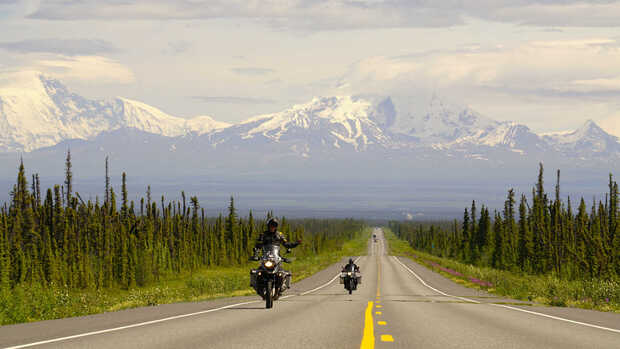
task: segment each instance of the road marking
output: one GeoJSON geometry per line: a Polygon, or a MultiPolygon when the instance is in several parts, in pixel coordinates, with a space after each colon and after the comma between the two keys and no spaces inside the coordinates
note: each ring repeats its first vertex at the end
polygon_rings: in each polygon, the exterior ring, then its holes
{"type": "Polygon", "coordinates": [[[378,315],[382,315],[382,312],[380,311],[376,311],[375,314],[378,315]]]}
{"type": "MultiPolygon", "coordinates": [[[[575,324],[584,326],[608,331],[616,333],[620,333],[620,329],[609,328],[588,323],[577,321],[555,316],[514,307],[501,304],[488,303],[488,305],[494,306],[501,307],[534,315],[575,324]]],[[[395,256],[394,257],[397,262],[412,274],[425,286],[441,294],[446,296],[463,300],[474,303],[481,304],[481,302],[467,298],[450,295],[436,289],[429,285],[423,280],[414,272],[410,268],[405,265],[395,256]]]]}
{"type": "Polygon", "coordinates": [[[369,300],[365,313],[365,324],[363,333],[363,337],[361,342],[360,349],[373,349],[375,344],[374,329],[373,318],[372,314],[373,302],[369,300]]]}
{"type": "Polygon", "coordinates": [[[563,318],[542,313],[535,312],[528,310],[523,309],[509,306],[500,304],[489,304],[489,305],[501,307],[509,309],[523,312],[528,313],[534,315],[545,317],[557,320],[585,326],[599,329],[613,332],[620,333],[620,330],[596,325],[568,319],[563,318]]]}
{"type": "Polygon", "coordinates": [[[376,308],[382,308],[382,305],[376,305],[376,308]]]}
{"type": "Polygon", "coordinates": [[[454,298],[470,302],[479,304],[481,302],[473,300],[467,298],[450,295],[435,288],[427,284],[421,277],[408,267],[404,264],[395,256],[393,256],[395,260],[415,277],[425,286],[430,289],[436,292],[445,296],[454,298]]]}
{"type": "Polygon", "coordinates": [[[387,325],[386,321],[378,321],[378,323],[377,321],[378,325],[382,325],[383,326],[387,325]]]}
{"type": "Polygon", "coordinates": [[[381,335],[381,341],[384,342],[394,342],[394,340],[392,336],[390,335],[381,335]]]}
{"type": "MultiPolygon", "coordinates": [[[[18,349],[59,342],[74,339],[95,335],[118,331],[131,328],[140,327],[163,322],[189,317],[205,314],[231,308],[238,306],[263,302],[256,299],[256,301],[245,302],[228,305],[222,307],[196,312],[169,317],[161,319],[153,320],[119,327],[95,331],[78,334],[30,343],[14,346],[3,348],[6,349],[18,349]]],[[[307,294],[323,288],[327,286],[340,276],[340,272],[328,282],[314,289],[300,294],[299,296],[303,296],[307,294]]],[[[297,295],[289,295],[285,296],[279,298],[284,299],[296,296],[297,295]]],[[[360,256],[354,261],[356,262],[362,257],[360,256]]]]}
{"type": "Polygon", "coordinates": [[[7,349],[17,349],[58,342],[73,339],[89,336],[106,333],[154,324],[177,319],[193,316],[204,314],[230,308],[237,306],[257,303],[263,301],[249,301],[251,302],[246,302],[229,305],[213,309],[197,312],[169,317],[161,319],[144,322],[108,329],[90,332],[69,336],[20,345],[4,348],[7,349]]]}

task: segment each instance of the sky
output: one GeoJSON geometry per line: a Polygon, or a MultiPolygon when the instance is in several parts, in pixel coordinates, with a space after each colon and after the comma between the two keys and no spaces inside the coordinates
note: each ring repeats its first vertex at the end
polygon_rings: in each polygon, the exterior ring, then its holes
{"type": "Polygon", "coordinates": [[[258,114],[276,112],[319,96],[362,94],[398,95],[416,98],[434,93],[454,102],[467,105],[492,119],[520,121],[539,133],[577,128],[591,118],[620,137],[620,1],[524,0],[329,0],[210,0],[163,1],[159,0],[82,0],[32,1],[0,0],[0,71],[40,70],[61,80],[78,94],[98,99],[120,96],[145,102],[175,116],[209,115],[220,121],[237,122],[258,114]]]}

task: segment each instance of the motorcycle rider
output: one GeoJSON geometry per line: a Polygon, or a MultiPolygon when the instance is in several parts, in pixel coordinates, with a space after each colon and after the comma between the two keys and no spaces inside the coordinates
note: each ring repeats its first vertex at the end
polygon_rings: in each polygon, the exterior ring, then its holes
{"type": "MultiPolygon", "coordinates": [[[[297,247],[302,241],[300,240],[293,242],[289,242],[283,234],[277,230],[279,223],[276,218],[270,218],[267,222],[267,231],[266,231],[259,235],[253,251],[254,255],[253,259],[258,260],[258,253],[264,245],[281,245],[288,249],[297,247]]],[[[288,262],[286,258],[282,257],[283,261],[288,262]]]]}
{"type": "Polygon", "coordinates": [[[351,271],[352,272],[360,272],[359,266],[357,266],[354,262],[352,258],[349,258],[348,264],[343,267],[342,272],[347,272],[351,271]]]}

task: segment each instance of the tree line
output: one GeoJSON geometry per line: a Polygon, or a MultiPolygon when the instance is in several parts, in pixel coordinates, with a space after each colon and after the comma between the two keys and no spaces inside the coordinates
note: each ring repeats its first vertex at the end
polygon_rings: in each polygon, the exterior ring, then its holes
{"type": "Polygon", "coordinates": [[[620,219],[618,201],[618,186],[610,173],[607,193],[604,200],[594,201],[589,208],[582,197],[576,207],[569,196],[565,203],[560,197],[560,173],[559,169],[553,197],[544,191],[544,167],[540,164],[538,179],[529,199],[523,193],[518,200],[513,189],[508,191],[503,210],[491,212],[489,208],[482,205],[479,210],[475,201],[464,212],[462,221],[455,220],[451,223],[425,224],[406,222],[390,222],[391,228],[399,237],[408,241],[412,247],[438,256],[452,258],[466,263],[531,274],[551,274],[568,279],[609,279],[620,278],[620,219]]]}
{"type": "MultiPolygon", "coordinates": [[[[106,157],[105,193],[102,199],[84,201],[78,193],[73,191],[73,180],[71,155],[68,151],[66,161],[65,182],[41,192],[39,174],[33,175],[29,185],[22,160],[19,166],[17,180],[10,194],[10,200],[0,208],[0,291],[10,290],[17,285],[33,283],[77,289],[121,287],[125,289],[150,283],[175,273],[190,272],[207,267],[239,265],[247,262],[259,233],[265,229],[263,219],[256,220],[251,211],[247,217],[240,217],[231,196],[227,214],[208,218],[196,196],[187,197],[183,191],[179,201],[166,201],[163,196],[157,200],[151,196],[150,186],[146,188],[146,196],[135,202],[128,199],[125,173],[122,174],[120,198],[110,183],[108,161],[106,157]]],[[[363,223],[352,219],[334,220],[307,219],[303,220],[289,220],[282,218],[280,230],[292,240],[302,239],[303,243],[296,251],[296,255],[317,254],[330,249],[336,249],[362,229],[363,223]]]]}

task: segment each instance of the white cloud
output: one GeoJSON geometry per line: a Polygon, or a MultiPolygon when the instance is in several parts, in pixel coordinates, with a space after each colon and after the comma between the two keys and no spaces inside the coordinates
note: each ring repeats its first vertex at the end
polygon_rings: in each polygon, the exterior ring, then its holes
{"type": "Polygon", "coordinates": [[[39,8],[31,14],[31,18],[58,20],[93,19],[119,20],[124,19],[170,19],[175,20],[229,18],[239,18],[256,19],[277,27],[311,30],[400,27],[445,27],[463,24],[466,17],[480,18],[493,21],[542,26],[570,27],[581,26],[606,26],[615,27],[620,25],[620,2],[613,0],[604,1],[570,0],[497,0],[473,1],[451,0],[419,0],[415,1],[403,0],[223,0],[198,1],[134,0],[104,0],[66,1],[44,1],[39,8]]]}
{"type": "Polygon", "coordinates": [[[47,72],[60,79],[75,80],[86,82],[90,81],[103,84],[116,83],[126,84],[134,82],[135,78],[133,72],[125,66],[113,60],[99,56],[79,56],[69,57],[57,56],[53,58],[35,60],[32,65],[35,69],[47,72]]]}
{"type": "Polygon", "coordinates": [[[618,137],[620,137],[620,112],[617,113],[601,121],[600,120],[600,125],[605,131],[618,137]]]}
{"type": "Polygon", "coordinates": [[[596,38],[587,40],[545,41],[533,41],[510,47],[496,47],[485,49],[467,49],[459,51],[436,51],[426,54],[396,57],[374,57],[362,60],[353,66],[340,84],[348,86],[369,86],[371,81],[375,81],[379,84],[395,84],[394,88],[402,88],[404,83],[410,86],[433,86],[437,88],[461,88],[506,89],[513,93],[530,94],[538,94],[542,91],[549,93],[584,92],[614,89],[620,90],[620,49],[615,40],[604,38],[596,38]]]}

